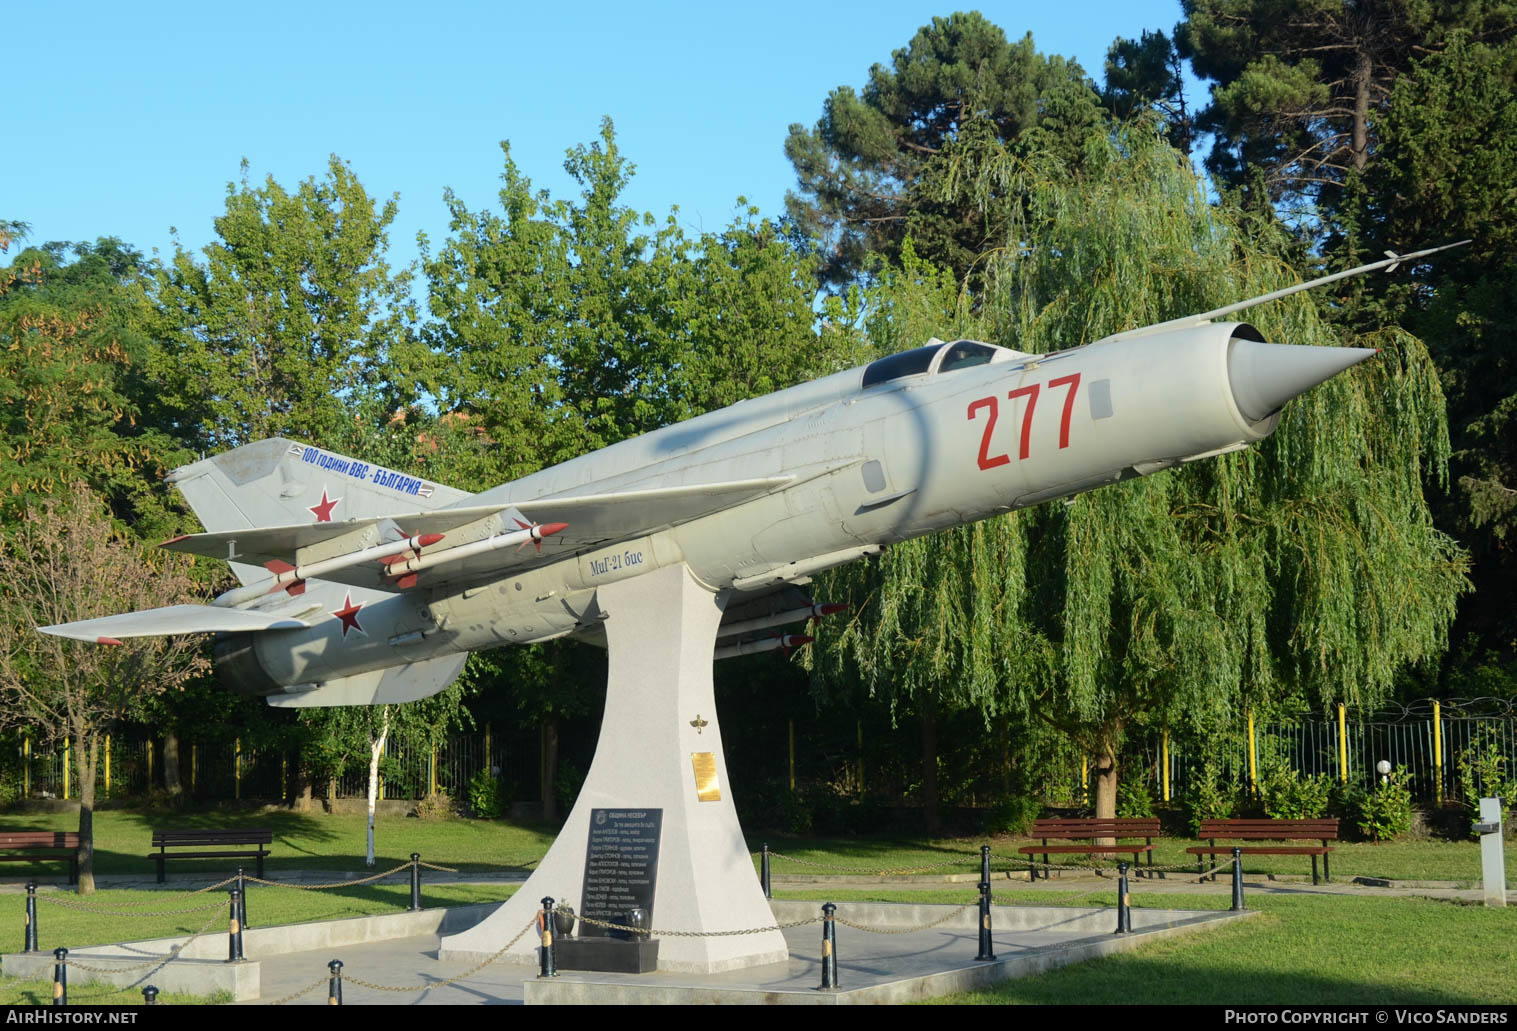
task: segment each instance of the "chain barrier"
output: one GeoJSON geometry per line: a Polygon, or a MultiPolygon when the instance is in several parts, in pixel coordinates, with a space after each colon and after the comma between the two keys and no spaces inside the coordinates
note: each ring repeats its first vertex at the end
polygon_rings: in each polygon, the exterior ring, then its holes
{"type": "MultiPolygon", "coordinates": [[[[1156,865],[1150,866],[1138,864],[1130,865],[1130,873],[1134,874],[1152,872],[1178,874],[1195,877],[1197,883],[1221,870],[1230,869],[1232,864],[1231,858],[1226,858],[1204,872],[1198,872],[1193,865],[1156,865]]],[[[1090,871],[1103,874],[1117,871],[1115,865],[1071,863],[1037,863],[1033,864],[1047,876],[1050,871],[1090,871]]],[[[1023,864],[1028,862],[1025,858],[1023,864]]]]}
{"type": "Polygon", "coordinates": [[[698,938],[706,938],[751,935],[822,923],[823,919],[819,916],[796,921],[774,924],[756,928],[720,931],[677,931],[629,926],[577,915],[576,918],[579,922],[607,929],[630,933],[643,937],[698,938]]]}
{"type": "MultiPolygon", "coordinates": [[[[448,979],[412,986],[388,986],[366,981],[344,972],[341,981],[376,990],[397,993],[417,992],[451,985],[471,976],[495,961],[516,944],[528,931],[536,928],[541,910],[506,945],[473,967],[448,979]]],[[[308,988],[302,994],[312,989],[308,988]]]]}
{"type": "Polygon", "coordinates": [[[38,894],[37,899],[63,908],[105,915],[128,916],[134,917],[179,915],[223,908],[226,904],[224,899],[206,905],[177,909],[157,911],[125,910],[107,909],[84,903],[70,902],[48,895],[38,894]]]}
{"type": "MultiPolygon", "coordinates": [[[[856,873],[871,874],[878,876],[905,875],[966,866],[963,860],[953,860],[938,864],[925,865],[917,867],[892,869],[883,869],[876,867],[848,867],[810,861],[771,851],[769,855],[771,859],[780,859],[800,865],[821,869],[825,869],[856,873]]],[[[966,857],[971,857],[978,863],[979,853],[958,853],[966,857]]],[[[761,853],[750,853],[755,856],[761,853]]]]}
{"type": "Polygon", "coordinates": [[[418,865],[422,867],[442,872],[451,873],[460,873],[458,869],[448,867],[434,864],[419,860],[418,865]]]}
{"type": "MultiPolygon", "coordinates": [[[[216,883],[200,888],[172,894],[165,897],[139,901],[121,901],[114,904],[123,907],[143,907],[160,904],[177,899],[191,897],[222,888],[236,881],[236,877],[232,876],[216,883]]],[[[51,900],[50,896],[38,893],[37,898],[51,900]]],[[[86,908],[85,904],[79,904],[75,908],[86,908]]]]}
{"type": "Polygon", "coordinates": [[[411,862],[406,862],[388,871],[349,881],[310,885],[270,880],[246,875],[243,880],[267,886],[293,888],[307,891],[336,889],[366,884],[392,876],[396,873],[411,869],[411,862]]]}
{"type": "Polygon", "coordinates": [[[270,1005],[276,1006],[285,1004],[303,996],[308,994],[315,989],[329,982],[329,977],[324,975],[308,986],[294,993],[273,1001],[270,1005]]]}
{"type": "MultiPolygon", "coordinates": [[[[1081,902],[1096,896],[1109,896],[1112,890],[1112,886],[1103,886],[1083,893],[1068,895],[1060,895],[1055,901],[1062,904],[1073,904],[1081,902]]],[[[1013,906],[1023,904],[992,894],[992,905],[1013,906]]]]}
{"type": "Polygon", "coordinates": [[[833,918],[835,922],[859,931],[887,935],[895,935],[913,933],[938,927],[955,918],[968,909],[976,908],[980,903],[978,899],[958,907],[938,919],[922,925],[898,929],[873,927],[856,923],[835,914],[833,918]]]}
{"type": "MultiPolygon", "coordinates": [[[[80,962],[71,953],[68,965],[92,973],[114,973],[129,972],[147,968],[155,965],[161,966],[176,958],[197,938],[207,933],[210,927],[219,920],[221,914],[215,913],[201,927],[183,942],[170,948],[169,953],[150,957],[145,962],[123,966],[99,967],[90,966],[80,962]]],[[[218,901],[217,908],[221,908],[226,903],[218,901]]]]}

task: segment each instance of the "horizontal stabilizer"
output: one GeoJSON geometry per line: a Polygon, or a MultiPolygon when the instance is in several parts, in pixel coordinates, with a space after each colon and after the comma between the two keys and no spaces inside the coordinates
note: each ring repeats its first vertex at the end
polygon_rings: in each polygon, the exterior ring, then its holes
{"type": "Polygon", "coordinates": [[[306,622],[280,615],[254,611],[185,604],[91,619],[77,622],[38,628],[42,633],[96,643],[116,643],[125,638],[204,633],[299,629],[309,626],[306,622]]]}
{"type": "Polygon", "coordinates": [[[327,682],[290,689],[290,693],[266,696],[266,701],[273,707],[290,708],[394,704],[413,701],[432,696],[449,686],[462,670],[468,654],[446,656],[332,680],[327,682]]]}

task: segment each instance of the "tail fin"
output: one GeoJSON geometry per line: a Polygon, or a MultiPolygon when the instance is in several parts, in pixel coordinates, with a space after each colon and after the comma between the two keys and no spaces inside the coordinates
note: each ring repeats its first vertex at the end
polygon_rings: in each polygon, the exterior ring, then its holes
{"type": "MultiPolygon", "coordinates": [[[[472,496],[461,491],[284,438],[270,438],[175,469],[167,479],[177,485],[208,532],[333,521],[447,507],[472,496]]],[[[243,584],[268,577],[266,569],[233,562],[232,569],[243,584]]]]}

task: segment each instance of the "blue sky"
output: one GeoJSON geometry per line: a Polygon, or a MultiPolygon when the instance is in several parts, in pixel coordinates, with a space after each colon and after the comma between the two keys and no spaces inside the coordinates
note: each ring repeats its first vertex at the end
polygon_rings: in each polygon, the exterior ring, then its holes
{"type": "MultiPolygon", "coordinates": [[[[703,3],[326,3],[149,3],[15,4],[6,13],[11,88],[4,117],[7,152],[0,164],[0,217],[32,224],[31,242],[117,236],[145,251],[171,252],[170,226],[191,249],[207,243],[243,157],[255,182],[271,175],[288,187],[324,171],[331,152],[347,160],[372,195],[401,195],[389,254],[396,265],[415,257],[418,229],[439,243],[447,234],[443,189],[450,186],[473,210],[494,205],[502,165],[498,142],[509,138],[517,165],[539,186],[564,195],[571,185],[561,166],[565,149],[595,138],[602,115],[613,117],[621,150],[638,168],[624,200],[661,217],[678,204],[682,223],[694,231],[719,229],[731,220],[739,194],[776,217],[795,178],[781,148],[790,123],[814,124],[830,89],[862,85],[873,62],[885,62],[930,18],[964,8],[892,0],[734,5],[703,3]]],[[[1170,30],[1181,15],[1178,0],[1069,0],[1063,3],[984,3],[976,7],[1015,39],[1030,30],[1040,51],[1074,57],[1098,81],[1106,49],[1117,35],[1137,37],[1145,27],[1170,30]]]]}

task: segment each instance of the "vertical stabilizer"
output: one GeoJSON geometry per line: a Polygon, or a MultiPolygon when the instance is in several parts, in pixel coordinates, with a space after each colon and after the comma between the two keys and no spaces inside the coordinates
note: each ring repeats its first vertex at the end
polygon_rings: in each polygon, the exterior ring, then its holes
{"type": "MultiPolygon", "coordinates": [[[[472,495],[411,474],[364,462],[282,437],[258,441],[173,470],[167,480],[177,486],[208,532],[334,521],[448,507],[472,495]]],[[[243,584],[268,578],[263,567],[231,563],[234,572],[243,584]]]]}

